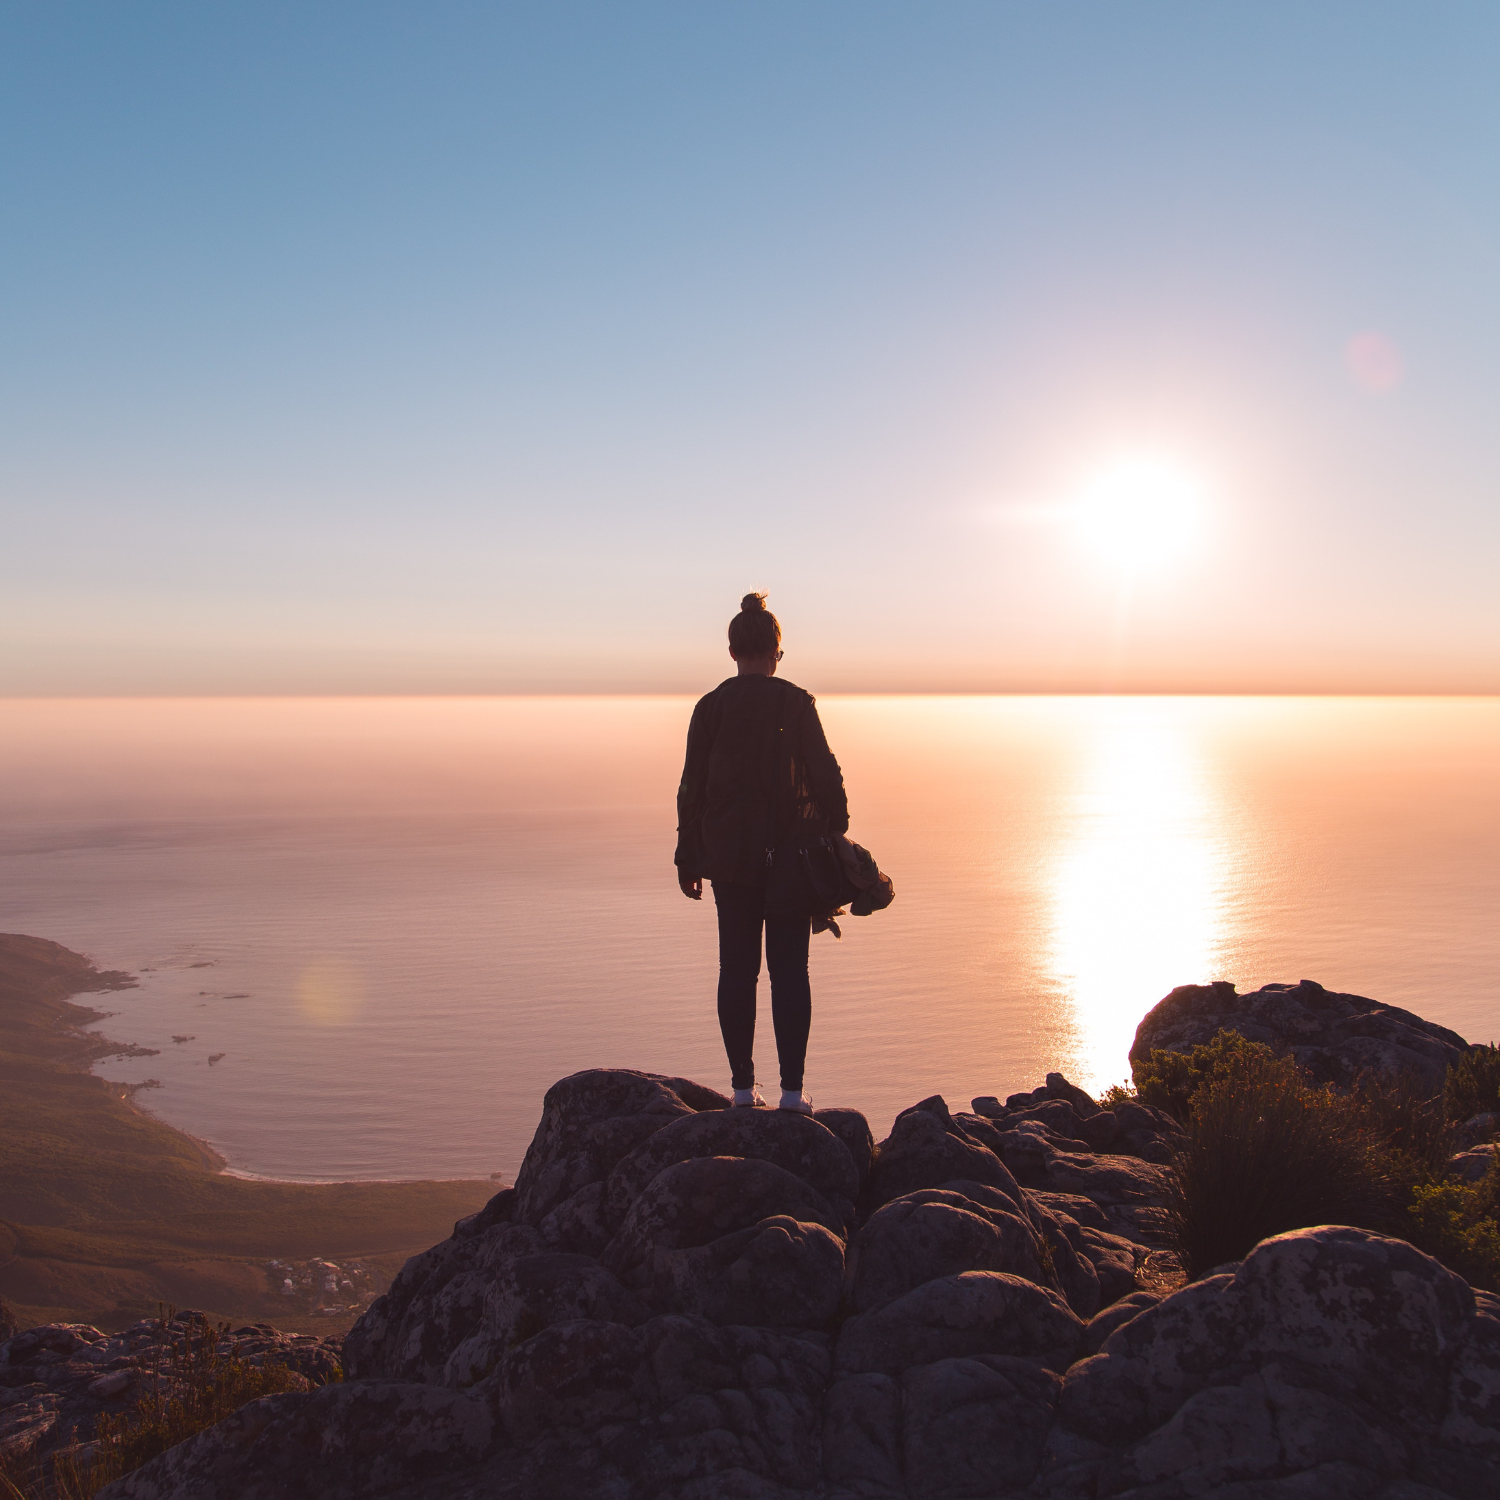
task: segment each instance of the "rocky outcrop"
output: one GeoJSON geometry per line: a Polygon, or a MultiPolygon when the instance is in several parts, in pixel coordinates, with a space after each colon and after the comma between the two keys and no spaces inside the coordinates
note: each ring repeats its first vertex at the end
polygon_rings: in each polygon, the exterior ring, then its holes
{"type": "MultiPolygon", "coordinates": [[[[100,1413],[117,1413],[152,1390],[171,1396],[175,1383],[170,1359],[162,1361],[162,1350],[187,1338],[200,1340],[213,1331],[202,1314],[183,1311],[166,1324],[149,1318],[112,1337],[83,1324],[50,1324],[19,1333],[0,1344],[0,1458],[20,1470],[58,1450],[89,1441],[100,1413]]],[[[284,1334],[267,1325],[245,1326],[215,1341],[218,1355],[258,1365],[269,1359],[300,1375],[307,1389],[337,1378],[340,1368],[339,1339],[284,1334]]]]}
{"type": "Polygon", "coordinates": [[[1108,1335],[1097,1354],[1069,1368],[1049,1442],[1074,1484],[1094,1475],[1103,1492],[1172,1497],[1196,1494],[1353,1496],[1486,1495],[1500,1482],[1500,1301],[1472,1293],[1466,1283],[1408,1245],[1354,1229],[1330,1227],[1301,1231],[1264,1242],[1236,1269],[1204,1279],[1140,1313],[1108,1335]]]}
{"type": "Polygon", "coordinates": [[[1110,1234],[1146,1247],[1161,1243],[1165,1166],[1183,1136],[1182,1127],[1166,1113],[1129,1100],[1105,1108],[1056,1072],[1039,1089],[1010,1096],[1002,1103],[992,1095],[973,1099],[974,1114],[958,1117],[964,1127],[985,1140],[1034,1200],[1065,1213],[1096,1234],[1110,1234]]]}
{"type": "Polygon", "coordinates": [[[1149,1110],[1103,1109],[1056,1075],[1041,1090],[957,1114],[936,1096],[903,1113],[877,1150],[858,1115],[725,1111],[721,1097],[680,1080],[601,1069],[555,1086],[518,1182],[405,1269],[346,1339],[346,1383],[260,1401],[110,1487],[107,1500],[327,1500],[606,1497],[610,1500],[875,1500],[879,1497],[1183,1500],[1198,1495],[1477,1499],[1500,1492],[1500,1306],[1402,1242],[1329,1226],[1264,1242],[1242,1263],[1169,1295],[1140,1283],[1162,1164],[1127,1147],[1158,1155],[1176,1128],[1149,1110]]]}
{"type": "Polygon", "coordinates": [[[1292,1054],[1317,1082],[1347,1087],[1363,1072],[1412,1077],[1429,1097],[1441,1092],[1447,1069],[1468,1046],[1458,1034],[1402,1009],[1358,996],[1330,992],[1311,980],[1295,984],[1271,984],[1241,996],[1230,982],[1178,987],[1148,1012],[1138,1028],[1129,1054],[1132,1066],[1144,1061],[1152,1050],[1184,1051],[1210,1040],[1224,1028],[1292,1054]]]}

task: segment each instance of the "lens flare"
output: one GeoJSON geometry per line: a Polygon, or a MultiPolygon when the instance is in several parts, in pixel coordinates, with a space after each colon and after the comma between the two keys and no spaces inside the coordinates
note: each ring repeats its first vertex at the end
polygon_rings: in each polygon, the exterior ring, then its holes
{"type": "Polygon", "coordinates": [[[317,958],[301,972],[296,985],[297,998],[304,1017],[315,1026],[343,1026],[353,1021],[362,1005],[364,994],[359,974],[351,964],[338,958],[317,958]]]}

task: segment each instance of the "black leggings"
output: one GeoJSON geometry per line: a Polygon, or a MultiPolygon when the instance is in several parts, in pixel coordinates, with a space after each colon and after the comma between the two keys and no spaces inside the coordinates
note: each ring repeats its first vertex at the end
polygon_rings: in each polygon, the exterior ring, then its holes
{"type": "Polygon", "coordinates": [[[772,1014],[783,1089],[796,1091],[802,1088],[811,1009],[808,963],[811,918],[764,917],[765,886],[713,883],[719,930],[720,968],[717,995],[718,1016],[735,1089],[751,1088],[755,1082],[753,1048],[756,1017],[756,992],[761,960],[761,931],[764,923],[766,959],[771,982],[772,1014]]]}

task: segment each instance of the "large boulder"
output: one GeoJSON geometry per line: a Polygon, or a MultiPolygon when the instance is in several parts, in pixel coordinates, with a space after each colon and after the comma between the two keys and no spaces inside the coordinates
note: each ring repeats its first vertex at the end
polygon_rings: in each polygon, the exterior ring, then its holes
{"type": "Polygon", "coordinates": [[[844,1280],[844,1244],[824,1226],[776,1215],[700,1246],[658,1250],[636,1278],[651,1306],[662,1311],[697,1315],[717,1324],[817,1330],[830,1328],[838,1312],[844,1280]]]}
{"type": "Polygon", "coordinates": [[[603,1262],[629,1283],[637,1276],[648,1282],[657,1253],[699,1247],[772,1218],[786,1217],[803,1223],[818,1224],[842,1241],[844,1226],[842,1215],[801,1179],[768,1161],[733,1157],[709,1157],[677,1162],[659,1172],[637,1199],[605,1251],[603,1262]]]}
{"type": "Polygon", "coordinates": [[[548,1248],[539,1231],[526,1225],[500,1224],[474,1235],[450,1239],[407,1261],[386,1294],[376,1300],[350,1331],[343,1346],[346,1377],[442,1383],[447,1362],[454,1350],[478,1331],[489,1292],[512,1261],[539,1254],[548,1248]]]}
{"type": "Polygon", "coordinates": [[[849,1305],[854,1312],[866,1312],[885,1305],[928,1281],[973,1270],[1006,1272],[1057,1290],[1056,1273],[1043,1268],[1047,1260],[1046,1242],[1029,1221],[1018,1213],[980,1203],[958,1191],[927,1188],[891,1201],[878,1210],[851,1241],[849,1305]]]}
{"type": "Polygon", "coordinates": [[[1011,1275],[974,1272],[933,1280],[882,1308],[847,1320],[835,1351],[835,1378],[825,1403],[824,1466],[831,1496],[984,1496],[1022,1489],[1038,1477],[1064,1371],[1076,1353],[1084,1326],[1056,1293],[1011,1275]]]}
{"type": "Polygon", "coordinates": [[[894,1122],[890,1136],[880,1145],[870,1181],[870,1192],[876,1205],[924,1188],[934,1188],[953,1180],[974,1180],[1018,1195],[1018,1185],[1000,1158],[954,1120],[942,1096],[934,1096],[902,1112],[894,1122]]]}
{"type": "Polygon", "coordinates": [[[1468,1044],[1458,1034],[1403,1009],[1355,995],[1335,993],[1308,979],[1295,984],[1270,984],[1241,996],[1229,982],[1177,987],[1146,1014],[1137,1029],[1129,1055],[1133,1067],[1144,1061],[1152,1050],[1187,1051],[1226,1029],[1292,1054],[1316,1081],[1348,1087],[1364,1072],[1412,1078],[1429,1097],[1441,1092],[1448,1067],[1461,1056],[1468,1044]]]}
{"type": "Polygon", "coordinates": [[[893,1374],[869,1373],[845,1376],[835,1381],[824,1404],[823,1461],[830,1500],[863,1500],[867,1497],[956,1497],[1009,1496],[1027,1490],[1040,1476],[1061,1382],[1056,1374],[1030,1360],[1004,1355],[983,1354],[938,1360],[893,1374]]]}
{"type": "Polygon", "coordinates": [[[649,1184],[668,1166],[695,1158],[732,1157],[767,1161],[799,1178],[851,1221],[860,1186],[856,1163],[844,1143],[823,1124],[807,1116],[782,1110],[733,1109],[681,1117],[661,1128],[619,1161],[606,1180],[603,1212],[606,1223],[618,1225],[649,1184]]]}
{"type": "Polygon", "coordinates": [[[1500,1346],[1465,1282],[1410,1246],[1356,1229],[1324,1227],[1276,1237],[1260,1244],[1232,1274],[1214,1275],[1130,1316],[1106,1335],[1098,1353],[1071,1366],[1065,1377],[1052,1447],[1078,1466],[1077,1484],[1098,1484],[1100,1494],[1145,1492],[1161,1500],[1181,1500],[1229,1484],[1299,1483],[1294,1493],[1376,1495],[1387,1485],[1413,1480],[1465,1499],[1498,1492],[1500,1443],[1492,1422],[1500,1411],[1500,1346]]]}
{"type": "Polygon", "coordinates": [[[987,1355],[1018,1356],[1060,1373],[1070,1366],[1081,1341],[1083,1324],[1056,1292],[1007,1273],[969,1272],[930,1281],[884,1307],[849,1318],[841,1331],[836,1350],[836,1366],[841,1373],[897,1373],[906,1368],[943,1359],[987,1355]]]}
{"type": "Polygon", "coordinates": [[[863,1193],[873,1165],[875,1143],[866,1116],[854,1109],[834,1107],[815,1109],[812,1118],[829,1130],[843,1143],[855,1166],[859,1192],[863,1193]]]}
{"type": "Polygon", "coordinates": [[[562,1079],[546,1093],[540,1122],[517,1178],[515,1217],[521,1222],[537,1226],[548,1213],[584,1187],[604,1179],[617,1162],[650,1135],[678,1118],[695,1114],[694,1109],[661,1077],[623,1069],[590,1069],[562,1079]]]}
{"type": "Polygon", "coordinates": [[[476,1330],[455,1347],[443,1366],[442,1383],[455,1389],[467,1388],[490,1374],[505,1353],[554,1324],[584,1320],[634,1326],[648,1320],[647,1305],[592,1257],[554,1252],[513,1257],[499,1268],[485,1296],[476,1330]]]}

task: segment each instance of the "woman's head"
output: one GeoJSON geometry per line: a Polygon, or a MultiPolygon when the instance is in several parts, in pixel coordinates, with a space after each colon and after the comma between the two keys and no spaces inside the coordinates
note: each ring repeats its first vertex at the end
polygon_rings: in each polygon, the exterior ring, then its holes
{"type": "Polygon", "coordinates": [[[749,593],[742,599],[740,611],[731,619],[728,629],[729,650],[735,661],[742,662],[777,657],[780,649],[781,631],[776,617],[766,609],[764,593],[749,593]]]}

